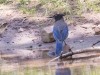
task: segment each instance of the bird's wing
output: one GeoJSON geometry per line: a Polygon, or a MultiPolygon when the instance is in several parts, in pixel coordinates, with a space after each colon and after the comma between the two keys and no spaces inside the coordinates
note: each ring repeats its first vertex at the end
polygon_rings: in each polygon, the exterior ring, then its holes
{"type": "Polygon", "coordinates": [[[55,39],[55,40],[62,41],[63,41],[67,38],[68,34],[68,27],[65,28],[65,29],[60,32],[58,31],[54,28],[53,31],[53,35],[55,39]]]}
{"type": "Polygon", "coordinates": [[[68,27],[66,27],[63,31],[62,29],[61,36],[61,40],[64,41],[68,36],[68,27]]]}
{"type": "Polygon", "coordinates": [[[54,27],[53,31],[53,35],[56,41],[60,39],[60,35],[59,31],[57,31],[54,27]]]}

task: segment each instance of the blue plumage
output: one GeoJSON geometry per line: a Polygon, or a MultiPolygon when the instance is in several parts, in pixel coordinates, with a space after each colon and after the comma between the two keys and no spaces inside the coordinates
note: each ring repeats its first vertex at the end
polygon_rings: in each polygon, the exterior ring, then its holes
{"type": "Polygon", "coordinates": [[[67,27],[63,30],[59,32],[59,31],[55,29],[55,26],[53,29],[53,35],[56,41],[62,41],[63,42],[68,36],[68,27],[66,26],[67,27]]]}
{"type": "Polygon", "coordinates": [[[64,67],[64,63],[62,62],[58,62],[57,65],[58,68],[56,68],[55,75],[71,75],[71,72],[70,68],[68,68],[64,67]],[[63,67],[63,68],[62,69],[62,67],[63,67]]]}
{"type": "Polygon", "coordinates": [[[68,34],[68,27],[65,28],[65,29],[60,32],[58,31],[54,28],[53,30],[53,34],[56,41],[56,56],[59,56],[61,52],[63,49],[63,43],[66,38],[67,38],[68,34]]]}
{"type": "Polygon", "coordinates": [[[63,18],[64,14],[57,14],[52,17],[49,18],[54,18],[55,19],[55,23],[53,29],[53,35],[56,41],[56,53],[55,51],[56,55],[57,56],[58,56],[62,53],[60,52],[63,51],[63,44],[64,40],[68,37],[68,27],[66,23],[65,23],[63,18]]]}

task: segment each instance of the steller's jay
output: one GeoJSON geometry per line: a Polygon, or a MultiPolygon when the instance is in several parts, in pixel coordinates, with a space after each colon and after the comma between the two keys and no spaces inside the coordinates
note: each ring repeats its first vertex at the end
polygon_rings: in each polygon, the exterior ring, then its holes
{"type": "Polygon", "coordinates": [[[60,62],[57,63],[57,68],[55,72],[55,75],[71,75],[71,71],[70,68],[64,66],[64,63],[60,62]]]}
{"type": "MultiPolygon", "coordinates": [[[[64,15],[65,17],[65,14],[56,14],[53,16],[48,18],[54,18],[55,19],[55,23],[53,29],[53,35],[56,41],[56,51],[55,52],[56,56],[60,56],[61,52],[61,50],[62,52],[64,47],[63,44],[65,41],[64,41],[68,36],[68,27],[63,18],[64,15]]],[[[66,43],[65,42],[65,44],[66,44],[66,43]]]]}

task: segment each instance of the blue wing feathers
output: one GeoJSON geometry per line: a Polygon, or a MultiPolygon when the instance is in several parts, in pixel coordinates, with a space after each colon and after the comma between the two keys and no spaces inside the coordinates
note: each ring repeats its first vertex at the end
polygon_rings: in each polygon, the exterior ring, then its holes
{"type": "Polygon", "coordinates": [[[53,34],[56,41],[56,54],[58,57],[63,49],[63,42],[68,36],[68,27],[65,28],[65,29],[60,32],[58,32],[54,27],[53,32],[53,34]]]}
{"type": "Polygon", "coordinates": [[[63,30],[61,31],[63,32],[59,32],[55,29],[53,29],[53,35],[56,41],[57,40],[64,41],[68,36],[68,28],[67,27],[63,30]]]}
{"type": "Polygon", "coordinates": [[[64,41],[68,36],[68,28],[66,28],[62,31],[61,36],[61,40],[64,41]]]}

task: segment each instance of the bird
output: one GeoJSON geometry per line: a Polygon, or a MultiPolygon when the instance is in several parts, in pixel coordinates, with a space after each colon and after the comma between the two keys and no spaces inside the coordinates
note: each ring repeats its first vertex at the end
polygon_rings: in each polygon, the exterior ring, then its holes
{"type": "Polygon", "coordinates": [[[65,66],[61,63],[59,63],[58,65],[57,63],[57,68],[55,72],[55,75],[71,75],[71,71],[70,68],[61,68],[65,66]]]}
{"type": "Polygon", "coordinates": [[[70,68],[64,66],[66,65],[62,62],[64,61],[58,61],[56,65],[55,75],[71,75],[71,72],[70,68]]]}
{"type": "Polygon", "coordinates": [[[65,23],[63,16],[67,15],[65,14],[56,14],[54,15],[49,17],[49,18],[53,18],[55,21],[53,28],[53,34],[54,38],[56,41],[56,45],[55,56],[60,56],[62,51],[63,51],[64,45],[63,44],[64,42],[66,46],[65,40],[68,36],[68,27],[67,23],[65,23]]]}

